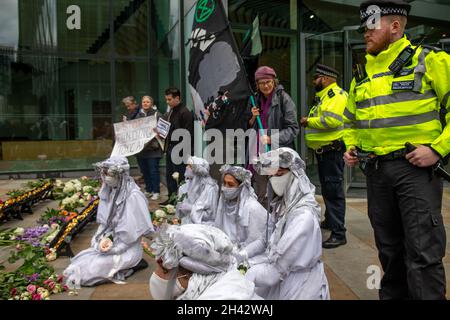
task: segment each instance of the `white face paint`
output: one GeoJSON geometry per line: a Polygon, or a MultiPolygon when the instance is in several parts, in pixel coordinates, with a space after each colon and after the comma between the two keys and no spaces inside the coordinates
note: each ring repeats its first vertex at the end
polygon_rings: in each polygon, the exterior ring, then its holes
{"type": "MultiPolygon", "coordinates": [[[[150,292],[154,300],[165,300],[168,287],[169,284],[169,280],[163,279],[154,272],[150,278],[149,284],[150,288],[150,292]]],[[[174,299],[182,294],[186,289],[182,287],[178,279],[177,279],[171,295],[168,299],[174,299]]]]}
{"type": "Polygon", "coordinates": [[[110,187],[117,187],[119,183],[119,179],[117,177],[105,176],[104,180],[105,184],[109,186],[110,187]]]}
{"type": "Polygon", "coordinates": [[[288,185],[290,181],[291,175],[292,177],[292,172],[289,171],[289,172],[281,176],[274,176],[269,179],[270,182],[274,193],[281,197],[283,196],[288,185]]]}

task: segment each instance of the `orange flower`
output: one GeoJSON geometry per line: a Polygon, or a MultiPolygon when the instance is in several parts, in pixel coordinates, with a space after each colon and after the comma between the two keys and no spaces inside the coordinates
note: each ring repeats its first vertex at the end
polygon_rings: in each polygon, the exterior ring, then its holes
{"type": "Polygon", "coordinates": [[[69,215],[69,218],[72,219],[77,216],[77,213],[73,212],[72,211],[69,215]]]}

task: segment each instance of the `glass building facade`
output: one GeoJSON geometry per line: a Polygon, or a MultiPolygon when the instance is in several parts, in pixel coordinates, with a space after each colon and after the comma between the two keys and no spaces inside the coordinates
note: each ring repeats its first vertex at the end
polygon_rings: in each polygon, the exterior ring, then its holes
{"type": "MultiPolygon", "coordinates": [[[[165,112],[164,89],[171,85],[180,87],[189,106],[189,98],[186,94],[187,69],[189,58],[186,42],[190,35],[196,0],[2,0],[0,6],[0,175],[31,172],[58,172],[90,169],[93,162],[107,157],[112,149],[112,124],[120,120],[125,111],[121,103],[123,97],[132,95],[139,99],[145,95],[152,95],[161,112],[165,112]]],[[[298,106],[298,115],[305,115],[315,95],[310,80],[314,65],[318,62],[329,64],[337,68],[343,76],[339,83],[347,90],[351,79],[351,63],[364,57],[363,37],[355,31],[359,21],[359,0],[223,0],[239,47],[255,15],[259,15],[262,35],[263,51],[258,63],[274,67],[281,81],[298,106]]],[[[450,50],[450,0],[410,0],[413,7],[406,32],[416,43],[424,34],[429,32],[426,42],[450,50]]],[[[297,148],[314,172],[314,155],[304,147],[303,131],[297,142],[297,148]]]]}

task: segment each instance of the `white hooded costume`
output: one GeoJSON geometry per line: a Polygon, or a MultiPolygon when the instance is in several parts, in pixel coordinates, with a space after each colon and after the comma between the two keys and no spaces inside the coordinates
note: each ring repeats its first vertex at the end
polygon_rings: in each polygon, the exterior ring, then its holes
{"type": "Polygon", "coordinates": [[[182,202],[179,203],[176,208],[177,214],[181,219],[181,224],[187,224],[191,223],[198,224],[208,224],[213,225],[214,223],[219,193],[219,188],[216,181],[209,176],[209,165],[207,161],[201,158],[192,156],[188,159],[187,164],[192,166],[192,171],[187,168],[185,173],[186,183],[180,187],[180,190],[178,194],[181,198],[184,192],[186,195],[182,202]]]}
{"type": "Polygon", "coordinates": [[[133,273],[133,269],[142,259],[143,251],[140,241],[142,236],[154,231],[151,221],[146,198],[129,174],[129,168],[128,160],[124,157],[112,157],[105,161],[95,164],[96,169],[100,171],[103,184],[99,193],[100,200],[96,219],[99,226],[91,241],[91,247],[82,251],[73,258],[69,266],[65,269],[64,274],[67,278],[67,285],[71,288],[79,288],[79,285],[88,286],[110,281],[120,283],[127,277],[133,273]],[[108,252],[102,252],[100,242],[109,237],[112,241],[112,245],[108,252]]]}
{"type": "MultiPolygon", "coordinates": [[[[237,269],[233,253],[234,246],[226,235],[220,230],[212,226],[199,224],[178,225],[164,225],[159,234],[152,245],[157,259],[161,259],[163,267],[172,271],[173,275],[172,285],[171,280],[164,282],[166,286],[163,291],[167,293],[164,299],[191,300],[241,300],[262,299],[254,293],[255,285],[247,280],[237,269]],[[179,290],[180,286],[175,283],[175,274],[179,266],[192,272],[186,290],[179,290]],[[175,286],[179,288],[174,290],[175,286]]],[[[158,282],[154,281],[155,273],[150,277],[150,291],[153,297],[161,288],[157,287],[158,282]]]]}
{"type": "Polygon", "coordinates": [[[215,226],[225,232],[233,243],[240,248],[244,247],[250,243],[260,238],[265,234],[267,222],[267,211],[258,201],[257,197],[251,185],[251,172],[241,167],[236,166],[224,165],[220,170],[223,180],[225,175],[232,175],[240,184],[238,188],[228,188],[222,187],[215,222],[215,226]],[[226,194],[229,192],[232,198],[226,194]]]}
{"type": "Polygon", "coordinates": [[[262,155],[256,166],[259,173],[274,175],[279,168],[286,168],[290,170],[287,174],[284,190],[278,186],[276,191],[283,196],[274,195],[274,190],[270,182],[268,186],[268,193],[270,201],[270,215],[267,236],[248,245],[239,255],[241,259],[249,258],[248,262],[250,266],[245,277],[255,283],[256,293],[265,299],[276,300],[300,300],[304,299],[321,300],[329,300],[329,290],[323,264],[321,260],[322,248],[322,239],[320,227],[320,207],[314,198],[315,188],[310,182],[304,171],[305,165],[297,153],[289,148],[281,148],[262,155]]]}

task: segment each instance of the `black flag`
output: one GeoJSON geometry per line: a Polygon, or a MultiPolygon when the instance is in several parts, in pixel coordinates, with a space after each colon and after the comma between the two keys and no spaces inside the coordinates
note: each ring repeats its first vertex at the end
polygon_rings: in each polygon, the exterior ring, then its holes
{"type": "Polygon", "coordinates": [[[248,78],[248,80],[251,85],[253,90],[256,91],[255,77],[255,73],[257,69],[259,57],[262,52],[262,43],[260,30],[259,23],[259,19],[258,14],[254,20],[251,27],[245,35],[243,41],[243,46],[241,51],[241,55],[243,60],[248,78]]]}
{"type": "Polygon", "coordinates": [[[217,98],[225,93],[229,101],[223,108],[234,108],[232,113],[234,120],[230,118],[226,121],[220,121],[223,128],[234,129],[243,126],[240,115],[245,109],[251,90],[246,76],[245,69],[234,38],[221,0],[198,0],[194,14],[194,20],[190,39],[189,86],[195,109],[196,118],[206,124],[208,117],[206,110],[217,98]]]}

